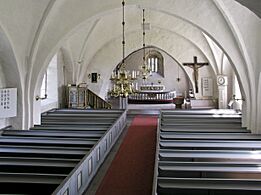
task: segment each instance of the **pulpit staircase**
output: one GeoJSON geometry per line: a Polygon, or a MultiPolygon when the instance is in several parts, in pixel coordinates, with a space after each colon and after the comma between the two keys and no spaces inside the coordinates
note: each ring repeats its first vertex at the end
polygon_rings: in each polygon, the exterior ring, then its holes
{"type": "Polygon", "coordinates": [[[112,105],[99,96],[94,92],[92,90],[88,89],[86,84],[84,83],[77,85],[73,84],[69,84],[66,89],[67,98],[66,101],[66,107],[74,109],[112,109],[112,105]]]}
{"type": "Polygon", "coordinates": [[[112,105],[100,97],[95,93],[89,89],[86,90],[85,98],[86,104],[92,108],[93,109],[111,109],[112,107],[112,105]]]}

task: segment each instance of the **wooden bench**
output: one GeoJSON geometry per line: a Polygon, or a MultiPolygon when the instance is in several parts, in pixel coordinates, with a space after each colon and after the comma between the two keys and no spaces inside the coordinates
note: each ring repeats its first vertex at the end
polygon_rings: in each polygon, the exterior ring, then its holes
{"type": "Polygon", "coordinates": [[[208,178],[166,178],[158,177],[158,195],[167,195],[171,194],[186,195],[190,194],[197,195],[238,195],[259,195],[261,190],[261,181],[259,180],[230,179],[208,178]]]}
{"type": "Polygon", "coordinates": [[[54,137],[61,138],[94,138],[98,140],[100,138],[104,135],[105,131],[64,131],[60,130],[60,131],[55,130],[51,131],[41,130],[30,130],[26,131],[16,130],[9,130],[3,132],[2,135],[3,136],[30,137],[41,137],[39,138],[46,137],[51,137],[56,138],[54,137]]]}
{"type": "Polygon", "coordinates": [[[207,128],[205,125],[205,128],[195,126],[197,127],[192,128],[184,127],[161,127],[161,132],[165,132],[182,133],[251,133],[251,131],[244,128],[235,128],[231,129],[227,128],[226,129],[222,128],[218,128],[212,127],[214,128],[207,128]]]}
{"type": "Polygon", "coordinates": [[[190,178],[229,178],[234,179],[232,178],[243,179],[261,179],[260,169],[259,164],[242,164],[236,163],[238,164],[226,163],[208,163],[208,165],[205,161],[204,163],[200,162],[174,162],[163,161],[159,162],[159,176],[161,177],[190,178]]]}
{"type": "Polygon", "coordinates": [[[261,156],[258,151],[240,150],[237,151],[233,150],[178,150],[164,149],[160,149],[159,153],[159,157],[160,161],[229,161],[234,162],[232,161],[239,162],[249,161],[256,162],[261,162],[261,156]]]}
{"type": "Polygon", "coordinates": [[[112,125],[108,125],[100,126],[99,124],[99,127],[95,126],[85,126],[87,125],[79,126],[80,125],[74,126],[62,126],[42,125],[35,125],[35,126],[30,128],[30,130],[40,130],[57,131],[61,130],[68,131],[74,131],[72,132],[79,131],[104,131],[108,130],[108,128],[112,125]]]}
{"type": "Polygon", "coordinates": [[[180,133],[166,132],[162,132],[160,136],[161,139],[170,140],[193,140],[235,140],[242,140],[240,141],[247,140],[261,140],[261,135],[252,134],[240,133],[180,133]]]}
{"type": "Polygon", "coordinates": [[[38,125],[31,129],[26,131],[16,130],[2,130],[0,138],[0,181],[1,193],[12,194],[63,194],[67,189],[72,194],[82,194],[100,166],[126,124],[126,111],[101,111],[56,110],[43,114],[43,125],[38,125]],[[78,181],[81,177],[81,182],[78,181]],[[37,189],[32,189],[33,186],[37,189]]]}
{"type": "Polygon", "coordinates": [[[259,168],[261,161],[260,149],[261,149],[260,135],[251,134],[249,130],[241,127],[241,116],[237,114],[233,111],[228,113],[215,110],[179,111],[168,111],[161,111],[161,117],[159,121],[158,134],[158,148],[156,154],[154,188],[154,192],[160,195],[171,194],[186,195],[190,194],[197,195],[227,195],[260,194],[261,190],[261,173],[259,168]]]}
{"type": "Polygon", "coordinates": [[[159,146],[160,144],[160,148],[165,149],[177,149],[196,150],[215,150],[219,149],[224,150],[228,149],[229,150],[260,150],[261,148],[261,142],[259,141],[241,141],[221,140],[161,140],[159,146]]]}

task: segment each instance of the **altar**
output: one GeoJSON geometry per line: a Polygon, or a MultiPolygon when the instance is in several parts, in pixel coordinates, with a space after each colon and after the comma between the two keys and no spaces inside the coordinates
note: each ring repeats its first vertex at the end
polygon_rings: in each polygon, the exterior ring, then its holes
{"type": "Polygon", "coordinates": [[[176,91],[165,91],[165,86],[163,85],[141,85],[139,88],[139,92],[133,94],[129,96],[128,101],[128,103],[133,104],[156,104],[173,103],[173,98],[177,97],[176,96],[176,91]]]}

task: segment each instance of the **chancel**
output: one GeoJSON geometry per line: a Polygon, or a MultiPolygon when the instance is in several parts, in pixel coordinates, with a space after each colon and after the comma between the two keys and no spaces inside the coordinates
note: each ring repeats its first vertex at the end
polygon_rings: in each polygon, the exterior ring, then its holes
{"type": "Polygon", "coordinates": [[[42,0],[14,1],[0,0],[0,172],[0,194],[105,195],[152,195],[186,194],[197,195],[208,194],[239,195],[243,194],[254,195],[261,194],[260,152],[261,146],[261,54],[261,10],[260,0],[192,0],[188,1],[176,0],[167,1],[149,0],[112,0],[108,1],[82,0],[42,0]]]}

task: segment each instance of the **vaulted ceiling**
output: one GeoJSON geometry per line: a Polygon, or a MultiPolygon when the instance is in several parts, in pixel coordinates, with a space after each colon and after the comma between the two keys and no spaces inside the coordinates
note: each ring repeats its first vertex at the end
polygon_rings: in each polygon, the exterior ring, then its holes
{"type": "Polygon", "coordinates": [[[261,0],[235,0],[237,1],[241,4],[248,8],[249,9],[253,12],[260,18],[261,18],[261,0]]]}

